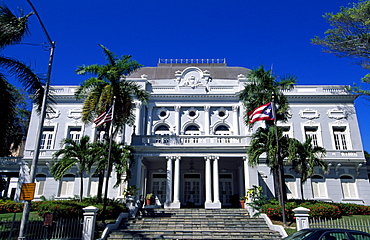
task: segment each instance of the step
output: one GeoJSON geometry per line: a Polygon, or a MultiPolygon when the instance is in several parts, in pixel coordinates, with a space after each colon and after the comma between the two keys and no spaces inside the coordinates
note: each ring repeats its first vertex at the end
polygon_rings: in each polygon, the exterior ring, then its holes
{"type": "Polygon", "coordinates": [[[109,240],[122,239],[260,239],[271,240],[281,239],[280,234],[270,230],[264,220],[260,218],[251,218],[247,213],[245,209],[217,209],[213,210],[199,209],[151,209],[148,211],[142,211],[140,216],[134,219],[130,219],[121,223],[121,228],[110,233],[109,240]]]}

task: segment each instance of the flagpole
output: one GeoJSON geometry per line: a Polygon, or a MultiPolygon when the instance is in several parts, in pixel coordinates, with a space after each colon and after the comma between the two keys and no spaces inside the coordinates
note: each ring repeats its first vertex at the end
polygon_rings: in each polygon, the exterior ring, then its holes
{"type": "Polygon", "coordinates": [[[104,198],[102,214],[102,222],[105,223],[106,214],[106,210],[108,195],[108,186],[111,168],[111,153],[113,134],[114,113],[115,107],[115,101],[116,97],[114,95],[113,99],[112,110],[112,121],[110,122],[109,135],[109,149],[107,163],[107,169],[105,179],[105,187],[104,198]]]}
{"type": "Polygon", "coordinates": [[[275,97],[273,93],[272,98],[272,110],[274,118],[274,126],[276,142],[276,159],[278,164],[278,168],[279,188],[279,198],[282,209],[282,217],[283,227],[287,226],[286,225],[285,202],[284,204],[283,188],[284,184],[283,183],[283,164],[279,157],[279,143],[277,125],[277,120],[275,104],[275,97]]]}

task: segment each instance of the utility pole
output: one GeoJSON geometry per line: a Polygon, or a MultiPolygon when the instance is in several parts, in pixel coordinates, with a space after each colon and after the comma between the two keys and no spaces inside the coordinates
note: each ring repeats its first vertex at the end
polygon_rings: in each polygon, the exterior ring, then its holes
{"type": "MultiPolygon", "coordinates": [[[[55,43],[56,42],[52,41],[38,13],[34,6],[30,0],[26,0],[29,4],[37,17],[42,29],[46,36],[48,43],[50,46],[50,52],[47,72],[43,98],[41,111],[39,121],[39,126],[37,132],[37,137],[35,145],[33,157],[30,170],[30,182],[33,183],[35,182],[35,175],[37,168],[40,150],[40,146],[42,135],[44,122],[46,114],[46,105],[49,92],[50,84],[51,73],[54,55],[55,43]]],[[[18,239],[21,240],[25,239],[26,230],[26,226],[28,221],[31,205],[31,200],[27,200],[24,204],[24,208],[21,222],[19,234],[18,239]]]]}

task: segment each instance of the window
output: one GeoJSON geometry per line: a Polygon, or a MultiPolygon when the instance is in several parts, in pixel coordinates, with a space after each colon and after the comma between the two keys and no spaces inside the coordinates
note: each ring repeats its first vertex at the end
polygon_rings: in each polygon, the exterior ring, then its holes
{"type": "Polygon", "coordinates": [[[200,135],[199,128],[198,126],[194,125],[190,125],[186,127],[185,131],[185,135],[200,135]]]}
{"type": "Polygon", "coordinates": [[[296,198],[298,197],[297,194],[296,181],[294,177],[290,175],[285,175],[285,180],[287,196],[288,199],[296,198]]]}
{"type": "Polygon", "coordinates": [[[43,130],[42,136],[41,138],[40,149],[52,149],[54,138],[54,127],[44,127],[43,130]]]}
{"type": "Polygon", "coordinates": [[[346,133],[346,127],[340,127],[334,126],[333,128],[334,142],[336,151],[337,150],[347,150],[348,148],[347,138],[346,133]]]}
{"type": "Polygon", "coordinates": [[[215,130],[215,135],[230,135],[230,132],[228,127],[224,125],[219,125],[215,130]]]}
{"type": "Polygon", "coordinates": [[[64,175],[61,181],[61,187],[60,196],[73,196],[74,184],[75,179],[75,175],[71,174],[68,174],[64,175]]]}
{"type": "Polygon", "coordinates": [[[99,178],[99,174],[93,174],[90,178],[90,183],[89,196],[92,197],[97,195],[98,189],[99,178]]]}
{"type": "Polygon", "coordinates": [[[291,134],[291,127],[289,126],[282,126],[283,132],[283,136],[288,138],[292,137],[291,134]]]}
{"type": "Polygon", "coordinates": [[[160,126],[156,127],[155,132],[156,135],[169,135],[170,133],[169,127],[166,125],[158,125],[160,126]]]}
{"type": "Polygon", "coordinates": [[[315,198],[327,198],[327,194],[326,185],[325,179],[321,176],[317,175],[315,175],[311,177],[311,182],[312,186],[313,196],[315,198]]]}
{"type": "Polygon", "coordinates": [[[304,129],[305,137],[306,141],[309,137],[310,138],[313,140],[311,142],[314,147],[315,147],[319,146],[318,139],[318,127],[316,126],[305,126],[304,129]]]}
{"type": "Polygon", "coordinates": [[[40,196],[44,194],[44,190],[46,179],[46,175],[44,174],[37,174],[35,178],[36,187],[35,188],[35,194],[36,196],[40,196]]]}
{"type": "Polygon", "coordinates": [[[72,139],[73,140],[77,143],[79,143],[82,131],[81,133],[81,127],[70,127],[68,133],[68,138],[72,139]]]}
{"type": "Polygon", "coordinates": [[[342,189],[343,194],[343,198],[352,199],[357,198],[357,194],[355,182],[354,178],[351,176],[345,175],[340,177],[342,189]]]}

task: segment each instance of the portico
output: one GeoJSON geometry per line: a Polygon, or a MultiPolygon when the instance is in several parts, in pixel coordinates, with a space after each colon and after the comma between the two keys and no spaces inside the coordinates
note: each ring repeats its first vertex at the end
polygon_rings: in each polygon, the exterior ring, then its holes
{"type": "Polygon", "coordinates": [[[245,163],[246,158],[242,156],[235,157],[223,155],[223,156],[211,154],[198,154],[171,155],[162,157],[152,156],[137,157],[140,163],[134,165],[142,169],[136,169],[135,172],[141,172],[143,176],[136,176],[135,180],[135,184],[145,187],[139,195],[145,196],[148,193],[153,193],[158,199],[164,208],[201,207],[207,209],[218,209],[224,207],[230,207],[234,204],[233,199],[245,194],[249,182],[257,183],[257,177],[250,174],[250,167],[245,163]]]}

